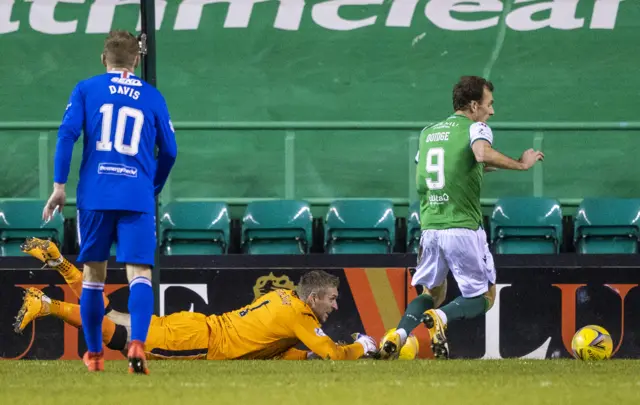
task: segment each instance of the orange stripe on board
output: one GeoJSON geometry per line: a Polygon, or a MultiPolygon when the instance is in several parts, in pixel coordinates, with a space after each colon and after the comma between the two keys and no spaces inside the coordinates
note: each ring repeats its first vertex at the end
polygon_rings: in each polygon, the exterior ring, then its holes
{"type": "Polygon", "coordinates": [[[386,272],[397,303],[398,308],[401,314],[403,314],[406,308],[407,303],[405,303],[406,285],[406,275],[405,277],[406,269],[404,268],[388,268],[386,272]]]}
{"type": "Polygon", "coordinates": [[[396,327],[404,311],[399,309],[396,304],[396,299],[387,272],[387,268],[366,268],[365,272],[368,278],[370,287],[376,301],[379,312],[385,331],[390,329],[396,327]]]}
{"type": "Polygon", "coordinates": [[[371,336],[378,341],[384,336],[384,326],[372,291],[364,268],[345,268],[345,274],[359,314],[367,335],[371,336]]]}

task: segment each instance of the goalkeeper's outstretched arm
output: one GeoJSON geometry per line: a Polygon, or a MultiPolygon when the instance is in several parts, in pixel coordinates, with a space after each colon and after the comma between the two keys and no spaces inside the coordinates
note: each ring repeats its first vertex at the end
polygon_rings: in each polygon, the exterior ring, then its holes
{"type": "Polygon", "coordinates": [[[320,358],[334,360],[354,360],[360,358],[366,353],[376,351],[375,341],[371,337],[364,335],[360,336],[353,344],[345,345],[337,345],[329,336],[325,335],[315,317],[309,313],[303,313],[299,321],[294,323],[293,327],[293,331],[297,338],[308,348],[320,358]]]}

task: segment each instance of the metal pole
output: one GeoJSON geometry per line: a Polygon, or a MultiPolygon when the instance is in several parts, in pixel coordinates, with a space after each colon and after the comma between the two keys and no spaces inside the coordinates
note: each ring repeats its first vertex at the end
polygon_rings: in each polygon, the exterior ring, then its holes
{"type": "MultiPolygon", "coordinates": [[[[151,85],[157,88],[156,63],[155,16],[155,4],[154,0],[142,0],[140,5],[141,23],[141,32],[140,39],[142,58],[142,79],[151,85]]],[[[155,202],[156,235],[158,242],[156,243],[155,260],[155,265],[152,270],[152,286],[154,294],[154,313],[159,316],[160,308],[160,247],[159,210],[159,196],[156,196],[155,202]]]]}

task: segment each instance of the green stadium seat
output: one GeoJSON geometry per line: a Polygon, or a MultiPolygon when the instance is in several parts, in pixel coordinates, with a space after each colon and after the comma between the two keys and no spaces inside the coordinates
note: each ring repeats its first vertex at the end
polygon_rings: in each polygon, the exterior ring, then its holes
{"type": "Polygon", "coordinates": [[[218,255],[227,253],[230,239],[230,220],[228,207],[226,203],[198,201],[199,202],[171,202],[162,210],[160,226],[162,252],[166,255],[218,255]]]}
{"type": "Polygon", "coordinates": [[[384,254],[393,252],[395,244],[395,217],[391,200],[367,199],[359,200],[336,200],[330,204],[325,221],[325,251],[330,254],[384,254]]]}
{"type": "Polygon", "coordinates": [[[27,237],[37,237],[43,239],[50,239],[60,246],[64,243],[64,218],[62,214],[58,212],[47,222],[42,221],[42,212],[46,202],[45,200],[14,200],[8,199],[0,201],[0,256],[27,256],[20,249],[20,245],[24,242],[27,237]]]}
{"type": "Polygon", "coordinates": [[[494,207],[490,221],[491,240],[496,254],[559,254],[562,238],[562,212],[560,204],[557,200],[549,198],[527,197],[499,198],[494,207]]]}
{"type": "Polygon", "coordinates": [[[407,223],[407,252],[417,254],[420,246],[421,228],[419,213],[420,211],[420,204],[418,200],[410,205],[408,214],[407,223]]]}
{"type": "Polygon", "coordinates": [[[307,254],[312,244],[312,218],[310,206],[307,202],[294,200],[253,201],[247,205],[242,221],[242,229],[241,244],[243,253],[250,254],[307,254]]]}
{"type": "Polygon", "coordinates": [[[640,238],[640,199],[594,198],[588,198],[583,200],[578,209],[574,224],[574,242],[577,253],[586,254],[633,254],[638,253],[638,242],[640,238]]]}

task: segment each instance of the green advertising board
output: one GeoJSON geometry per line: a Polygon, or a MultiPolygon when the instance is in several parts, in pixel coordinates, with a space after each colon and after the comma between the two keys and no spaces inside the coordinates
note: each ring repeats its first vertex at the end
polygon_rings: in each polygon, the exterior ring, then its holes
{"type": "MultiPolygon", "coordinates": [[[[632,0],[326,0],[177,0],[156,2],[158,57],[158,86],[165,96],[174,122],[195,121],[229,122],[284,121],[411,121],[424,124],[444,117],[451,112],[451,87],[461,75],[471,74],[488,76],[495,84],[495,122],[580,122],[637,120],[635,99],[640,95],[639,62],[640,1],[632,0]]],[[[302,131],[212,130],[177,131],[179,155],[169,188],[173,197],[244,198],[269,197],[322,198],[347,197],[381,197],[406,198],[411,195],[411,148],[421,127],[410,130],[306,130],[302,131]]],[[[0,121],[59,121],[75,83],[105,70],[99,62],[103,39],[111,28],[139,30],[139,2],[123,0],[8,1],[0,3],[0,90],[3,100],[0,121]]],[[[496,147],[515,158],[537,138],[547,156],[544,165],[544,195],[561,198],[592,196],[638,196],[635,150],[640,144],[637,131],[494,131],[496,147]]],[[[38,131],[2,131],[0,197],[38,197],[38,131]]],[[[488,176],[483,196],[532,195],[532,173],[498,173],[488,176]]],[[[55,131],[51,131],[47,145],[49,168],[55,145],[55,131]]],[[[81,145],[75,151],[73,170],[77,174],[81,145]]]]}

